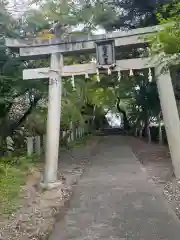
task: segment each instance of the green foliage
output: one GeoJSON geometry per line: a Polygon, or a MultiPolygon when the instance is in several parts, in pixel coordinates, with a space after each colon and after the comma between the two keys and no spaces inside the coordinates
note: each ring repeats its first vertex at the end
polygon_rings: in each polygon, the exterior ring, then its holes
{"type": "Polygon", "coordinates": [[[69,147],[72,148],[80,148],[86,145],[88,140],[90,139],[91,135],[85,135],[87,136],[83,136],[83,138],[75,140],[75,141],[70,143],[69,147]]]}
{"type": "Polygon", "coordinates": [[[110,5],[108,1],[102,1],[96,0],[94,1],[84,1],[84,3],[81,2],[80,6],[74,10],[74,14],[75,14],[79,22],[84,24],[84,29],[94,30],[99,26],[106,28],[116,20],[117,20],[117,15],[114,8],[110,5]]]}
{"type": "Polygon", "coordinates": [[[82,22],[85,18],[85,24],[94,26],[94,29],[98,25],[108,30],[117,29],[125,29],[129,28],[133,29],[139,27],[143,27],[155,25],[158,23],[158,19],[156,15],[157,11],[161,11],[163,15],[164,16],[168,16],[168,12],[162,11],[161,6],[166,3],[172,3],[174,0],[160,0],[156,1],[152,0],[151,1],[147,0],[123,0],[109,1],[94,0],[92,1],[81,1],[81,5],[77,10],[79,18],[82,22]]]}
{"type": "Polygon", "coordinates": [[[152,55],[156,55],[156,61],[158,62],[162,62],[162,61],[167,65],[172,65],[177,64],[179,63],[180,45],[180,17],[179,13],[180,9],[180,2],[176,1],[172,4],[167,4],[163,6],[160,13],[157,13],[157,17],[162,27],[162,30],[155,34],[153,34],[149,37],[151,48],[152,55]],[[166,12],[167,13],[168,11],[168,16],[164,16],[166,12]]]}
{"type": "Polygon", "coordinates": [[[31,168],[40,160],[34,156],[30,158],[22,157],[17,158],[15,157],[4,157],[0,158],[0,210],[0,214],[9,214],[16,209],[20,195],[21,191],[21,187],[26,183],[27,178],[30,173],[31,168]]]}
{"type": "Polygon", "coordinates": [[[25,184],[26,178],[26,177],[25,173],[20,170],[8,165],[0,165],[0,169],[1,173],[0,178],[0,203],[1,201],[0,208],[0,213],[3,214],[8,214],[10,213],[16,208],[19,194],[20,194],[20,187],[25,184]]]}
{"type": "MultiPolygon", "coordinates": [[[[68,30],[61,27],[67,24],[70,29],[78,24],[83,23],[83,30],[71,33],[72,36],[76,35],[89,34],[99,26],[101,26],[109,30],[122,27],[129,28],[148,25],[156,22],[158,18],[163,25],[166,21],[163,17],[166,11],[162,10],[163,14],[155,15],[155,11],[159,5],[159,3],[148,4],[149,1],[136,1],[132,0],[124,1],[116,1],[116,3],[110,4],[106,1],[95,0],[90,2],[85,0],[81,1],[81,5],[76,5],[71,1],[51,1],[35,2],[39,4],[39,9],[30,9],[25,13],[24,20],[21,24],[13,19],[11,15],[6,11],[6,4],[0,2],[0,115],[0,149],[7,136],[13,139],[14,135],[19,139],[27,134],[33,135],[36,134],[41,135],[45,133],[46,128],[48,85],[47,81],[22,81],[22,69],[31,67],[35,68],[49,66],[49,59],[28,61],[24,61],[14,52],[7,51],[3,41],[6,36],[21,37],[21,30],[26,33],[26,37],[39,36],[39,33],[44,29],[48,30],[55,25],[56,30],[56,37],[60,37],[68,30]],[[20,128],[20,126],[24,127],[23,134],[18,135],[17,132],[20,128]]],[[[117,75],[113,74],[110,76],[104,74],[100,75],[101,81],[97,82],[96,76],[91,76],[88,80],[83,76],[75,78],[75,87],[74,89],[70,78],[63,79],[63,90],[61,116],[61,127],[68,130],[70,123],[83,125],[89,120],[89,125],[96,120],[102,120],[107,111],[116,111],[117,98],[122,99],[120,104],[123,111],[127,113],[132,126],[138,125],[142,122],[149,123],[152,119],[156,119],[160,112],[160,108],[156,85],[148,82],[148,76],[147,72],[139,73],[135,73],[134,77],[130,77],[125,71],[120,82],[117,81],[117,75]]],[[[20,193],[21,186],[25,183],[30,168],[36,164],[37,160],[36,155],[31,158],[10,156],[0,158],[0,212],[7,213],[12,211],[16,205],[17,197],[20,193]]],[[[171,17],[167,19],[167,23],[172,23],[154,37],[153,35],[154,52],[158,53],[162,51],[169,55],[179,51],[179,18],[172,10],[171,17]]],[[[85,56],[65,57],[65,62],[69,64],[73,64],[91,61],[91,55],[85,56]]],[[[83,145],[87,138],[72,144],[76,146],[83,145]]],[[[15,146],[9,146],[13,147],[13,151],[17,152],[15,146]]]]}
{"type": "Polygon", "coordinates": [[[149,82],[148,78],[148,74],[147,70],[145,70],[140,72],[140,71],[136,72],[133,78],[129,84],[129,89],[127,88],[128,84],[126,85],[126,89],[128,92],[128,98],[125,99],[125,108],[132,128],[141,128],[141,125],[146,126],[153,122],[157,122],[159,111],[160,113],[160,105],[158,93],[156,84],[153,80],[153,82],[149,82]]]}
{"type": "MultiPolygon", "coordinates": [[[[159,8],[159,3],[153,3],[149,5],[147,1],[143,2],[137,2],[133,0],[125,1],[118,1],[110,4],[109,1],[103,1],[95,0],[90,2],[85,0],[78,5],[74,5],[73,1],[33,1],[39,5],[39,9],[29,9],[25,14],[24,21],[13,29],[13,23],[12,18],[4,9],[3,14],[5,20],[8,15],[8,24],[3,24],[6,29],[4,36],[9,36],[8,33],[20,35],[20,29],[23,29],[24,33],[29,33],[28,37],[37,36],[42,29],[49,30],[51,27],[56,28],[56,36],[63,35],[66,30],[61,27],[66,24],[70,28],[78,24],[83,23],[85,33],[90,33],[100,25],[111,31],[115,27],[132,27],[132,23],[136,26],[145,24],[149,15],[150,9],[154,9],[150,16],[154,17],[154,10],[159,8]],[[119,12],[120,7],[127,11],[119,12]],[[145,21],[142,24],[142,15],[145,21]],[[140,16],[138,20],[137,16],[140,16]]],[[[124,81],[117,83],[117,76],[101,76],[102,81],[98,83],[94,76],[85,81],[83,76],[75,78],[76,88],[72,88],[71,79],[64,79],[63,82],[64,91],[62,99],[62,110],[61,125],[67,129],[70,123],[83,124],[87,120],[102,115],[106,111],[114,109],[116,105],[117,98],[126,99],[120,102],[124,109],[128,108],[128,112],[135,112],[141,114],[133,109],[148,108],[148,115],[154,115],[155,110],[150,107],[155,105],[152,101],[158,102],[157,98],[152,98],[154,89],[150,84],[146,84],[147,80],[147,74],[143,76],[142,84],[137,83],[139,76],[134,76],[135,81],[124,73],[124,81]],[[88,114],[82,114],[82,108],[89,106],[88,114]],[[138,85],[140,90],[134,89],[138,85]]],[[[21,75],[23,68],[49,66],[49,60],[35,60],[28,62],[24,62],[15,54],[7,54],[3,42],[0,57],[0,62],[3,74],[0,78],[1,84],[0,90],[1,102],[0,106],[1,120],[0,120],[3,130],[5,118],[9,115],[13,115],[14,121],[7,128],[9,135],[22,124],[25,126],[26,131],[30,134],[42,134],[45,132],[47,111],[47,82],[39,81],[22,81],[21,75]],[[10,109],[17,107],[14,103],[18,98],[22,100],[21,105],[23,110],[21,114],[11,113],[10,109]],[[38,101],[34,103],[32,99],[37,96],[38,101]],[[9,128],[14,130],[9,132],[9,128]],[[43,103],[39,103],[40,99],[43,103]]],[[[66,57],[65,61],[72,64],[79,62],[88,62],[91,56],[77,57],[74,58],[66,57]]],[[[170,44],[175,39],[172,35],[170,40],[165,41],[170,44]]],[[[82,30],[74,33],[71,35],[82,34],[82,30]]],[[[163,35],[159,38],[166,39],[163,35]]],[[[173,49],[169,46],[169,51],[173,49]]],[[[155,18],[161,18],[160,15],[155,18]]]]}
{"type": "Polygon", "coordinates": [[[0,42],[0,137],[1,141],[0,146],[2,150],[2,144],[7,137],[11,137],[13,133],[15,133],[21,124],[22,125],[38,103],[38,102],[42,97],[47,96],[47,85],[45,85],[43,81],[22,81],[22,70],[30,65],[35,64],[40,65],[39,61],[28,62],[21,59],[18,54],[9,50],[5,47],[4,38],[7,37],[15,37],[20,36],[20,31],[21,27],[18,21],[13,18],[6,10],[6,5],[5,3],[3,11],[0,11],[0,17],[3,19],[0,26],[4,29],[1,33],[0,42]],[[8,18],[5,17],[8,16],[8,18]]]}

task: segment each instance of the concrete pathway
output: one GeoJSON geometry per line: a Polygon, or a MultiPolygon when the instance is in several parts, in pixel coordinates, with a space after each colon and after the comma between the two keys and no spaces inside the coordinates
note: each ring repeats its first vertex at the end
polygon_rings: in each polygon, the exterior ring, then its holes
{"type": "Polygon", "coordinates": [[[78,186],[75,191],[70,207],[64,219],[57,223],[49,240],[126,240],[180,240],[180,223],[169,205],[164,201],[162,196],[158,192],[157,188],[152,182],[148,182],[146,174],[142,169],[140,164],[133,154],[130,148],[123,143],[123,137],[113,136],[109,137],[105,137],[102,143],[100,144],[98,153],[92,157],[92,165],[83,176],[78,186]]]}

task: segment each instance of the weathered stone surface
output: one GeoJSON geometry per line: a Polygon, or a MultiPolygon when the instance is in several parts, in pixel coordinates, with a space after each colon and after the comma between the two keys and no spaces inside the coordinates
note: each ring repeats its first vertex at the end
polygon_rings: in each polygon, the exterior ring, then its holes
{"type": "Polygon", "coordinates": [[[20,47],[39,46],[56,45],[61,44],[76,43],[83,42],[81,43],[92,41],[103,40],[115,38],[121,38],[129,36],[138,35],[149,34],[155,32],[156,32],[162,28],[161,26],[152,26],[150,27],[142,28],[131,30],[127,32],[118,31],[106,33],[107,34],[93,35],[89,35],[85,34],[82,36],[74,36],[70,34],[68,38],[64,40],[64,41],[57,38],[45,39],[34,38],[26,39],[15,39],[7,38],[6,41],[6,45],[9,47],[20,47]]]}
{"type": "Polygon", "coordinates": [[[163,27],[161,26],[153,26],[151,27],[135,29],[128,31],[117,31],[108,33],[101,35],[93,35],[78,36],[71,37],[73,36],[69,35],[67,40],[61,41],[57,38],[47,39],[40,39],[36,38],[28,39],[12,39],[6,38],[6,46],[12,48],[16,49],[16,50],[20,48],[20,54],[22,57],[29,56],[34,56],[51,54],[56,52],[65,53],[77,54],[77,52],[95,52],[95,42],[101,40],[101,41],[109,39],[114,39],[115,43],[115,47],[121,47],[129,45],[135,45],[137,44],[144,45],[148,40],[147,36],[151,33],[155,33],[163,27]]]}

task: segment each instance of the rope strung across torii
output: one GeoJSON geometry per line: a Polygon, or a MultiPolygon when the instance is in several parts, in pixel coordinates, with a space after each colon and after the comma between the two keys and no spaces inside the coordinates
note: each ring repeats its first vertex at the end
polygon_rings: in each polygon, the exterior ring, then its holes
{"type": "MultiPolygon", "coordinates": [[[[86,69],[86,71],[79,71],[75,72],[75,70],[72,75],[72,72],[65,72],[65,74],[71,76],[72,82],[73,82],[72,85],[74,85],[75,75],[84,75],[86,80],[87,79],[89,78],[89,73],[87,72],[92,70],[92,68],[88,68],[90,69],[86,69]]],[[[111,75],[112,72],[111,67],[107,66],[104,66],[104,69],[99,70],[99,68],[96,68],[96,71],[97,81],[100,82],[100,74],[102,71],[104,74],[106,70],[107,72],[108,73],[106,74],[111,75]]],[[[134,76],[134,70],[129,68],[125,68],[119,65],[117,65],[115,66],[124,70],[118,70],[118,80],[119,82],[122,76],[121,72],[125,71],[129,71],[129,75],[130,77],[134,76]]],[[[48,77],[47,78],[51,76],[53,72],[59,75],[63,75],[64,74],[63,70],[61,73],[59,70],[52,69],[50,67],[47,72],[43,72],[39,71],[39,73],[44,75],[48,77]]],[[[151,68],[149,68],[148,75],[149,82],[152,82],[152,72],[151,68]]]]}

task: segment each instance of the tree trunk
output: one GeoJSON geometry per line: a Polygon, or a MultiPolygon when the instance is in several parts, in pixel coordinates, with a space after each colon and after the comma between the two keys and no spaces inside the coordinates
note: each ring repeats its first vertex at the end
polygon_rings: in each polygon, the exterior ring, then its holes
{"type": "Polygon", "coordinates": [[[141,140],[142,138],[144,126],[143,122],[141,122],[140,125],[140,131],[139,136],[141,140]]]}
{"type": "Polygon", "coordinates": [[[141,140],[142,138],[143,127],[141,127],[139,136],[140,138],[141,140]]]}
{"type": "Polygon", "coordinates": [[[138,137],[138,128],[136,126],[135,131],[135,137],[138,137]]]}
{"type": "Polygon", "coordinates": [[[4,156],[6,153],[6,149],[5,140],[1,135],[0,138],[0,157],[4,156]]]}
{"type": "Polygon", "coordinates": [[[151,141],[151,134],[150,123],[150,119],[148,111],[147,114],[145,124],[145,130],[147,137],[148,142],[150,145],[151,141]]]}
{"type": "Polygon", "coordinates": [[[117,104],[116,104],[118,112],[122,114],[123,114],[124,129],[125,130],[129,131],[130,130],[130,126],[127,116],[126,111],[120,108],[120,98],[117,98],[117,104]]]}
{"type": "Polygon", "coordinates": [[[149,145],[151,142],[151,132],[149,124],[148,124],[146,128],[148,140],[149,145]]]}
{"type": "Polygon", "coordinates": [[[60,145],[65,147],[68,148],[68,139],[70,136],[72,132],[72,129],[69,129],[65,136],[61,138],[60,139],[60,145]]]}
{"type": "Polygon", "coordinates": [[[3,139],[7,137],[7,136],[11,136],[14,130],[16,130],[27,118],[32,112],[34,108],[35,108],[37,104],[40,99],[40,96],[37,97],[33,99],[35,100],[31,103],[31,104],[27,111],[24,114],[24,115],[19,118],[18,121],[14,122],[11,121],[7,119],[4,119],[0,127],[0,135],[3,139]]]}
{"type": "Polygon", "coordinates": [[[162,133],[161,119],[161,112],[158,117],[159,133],[159,144],[162,145],[163,144],[162,133]]]}

